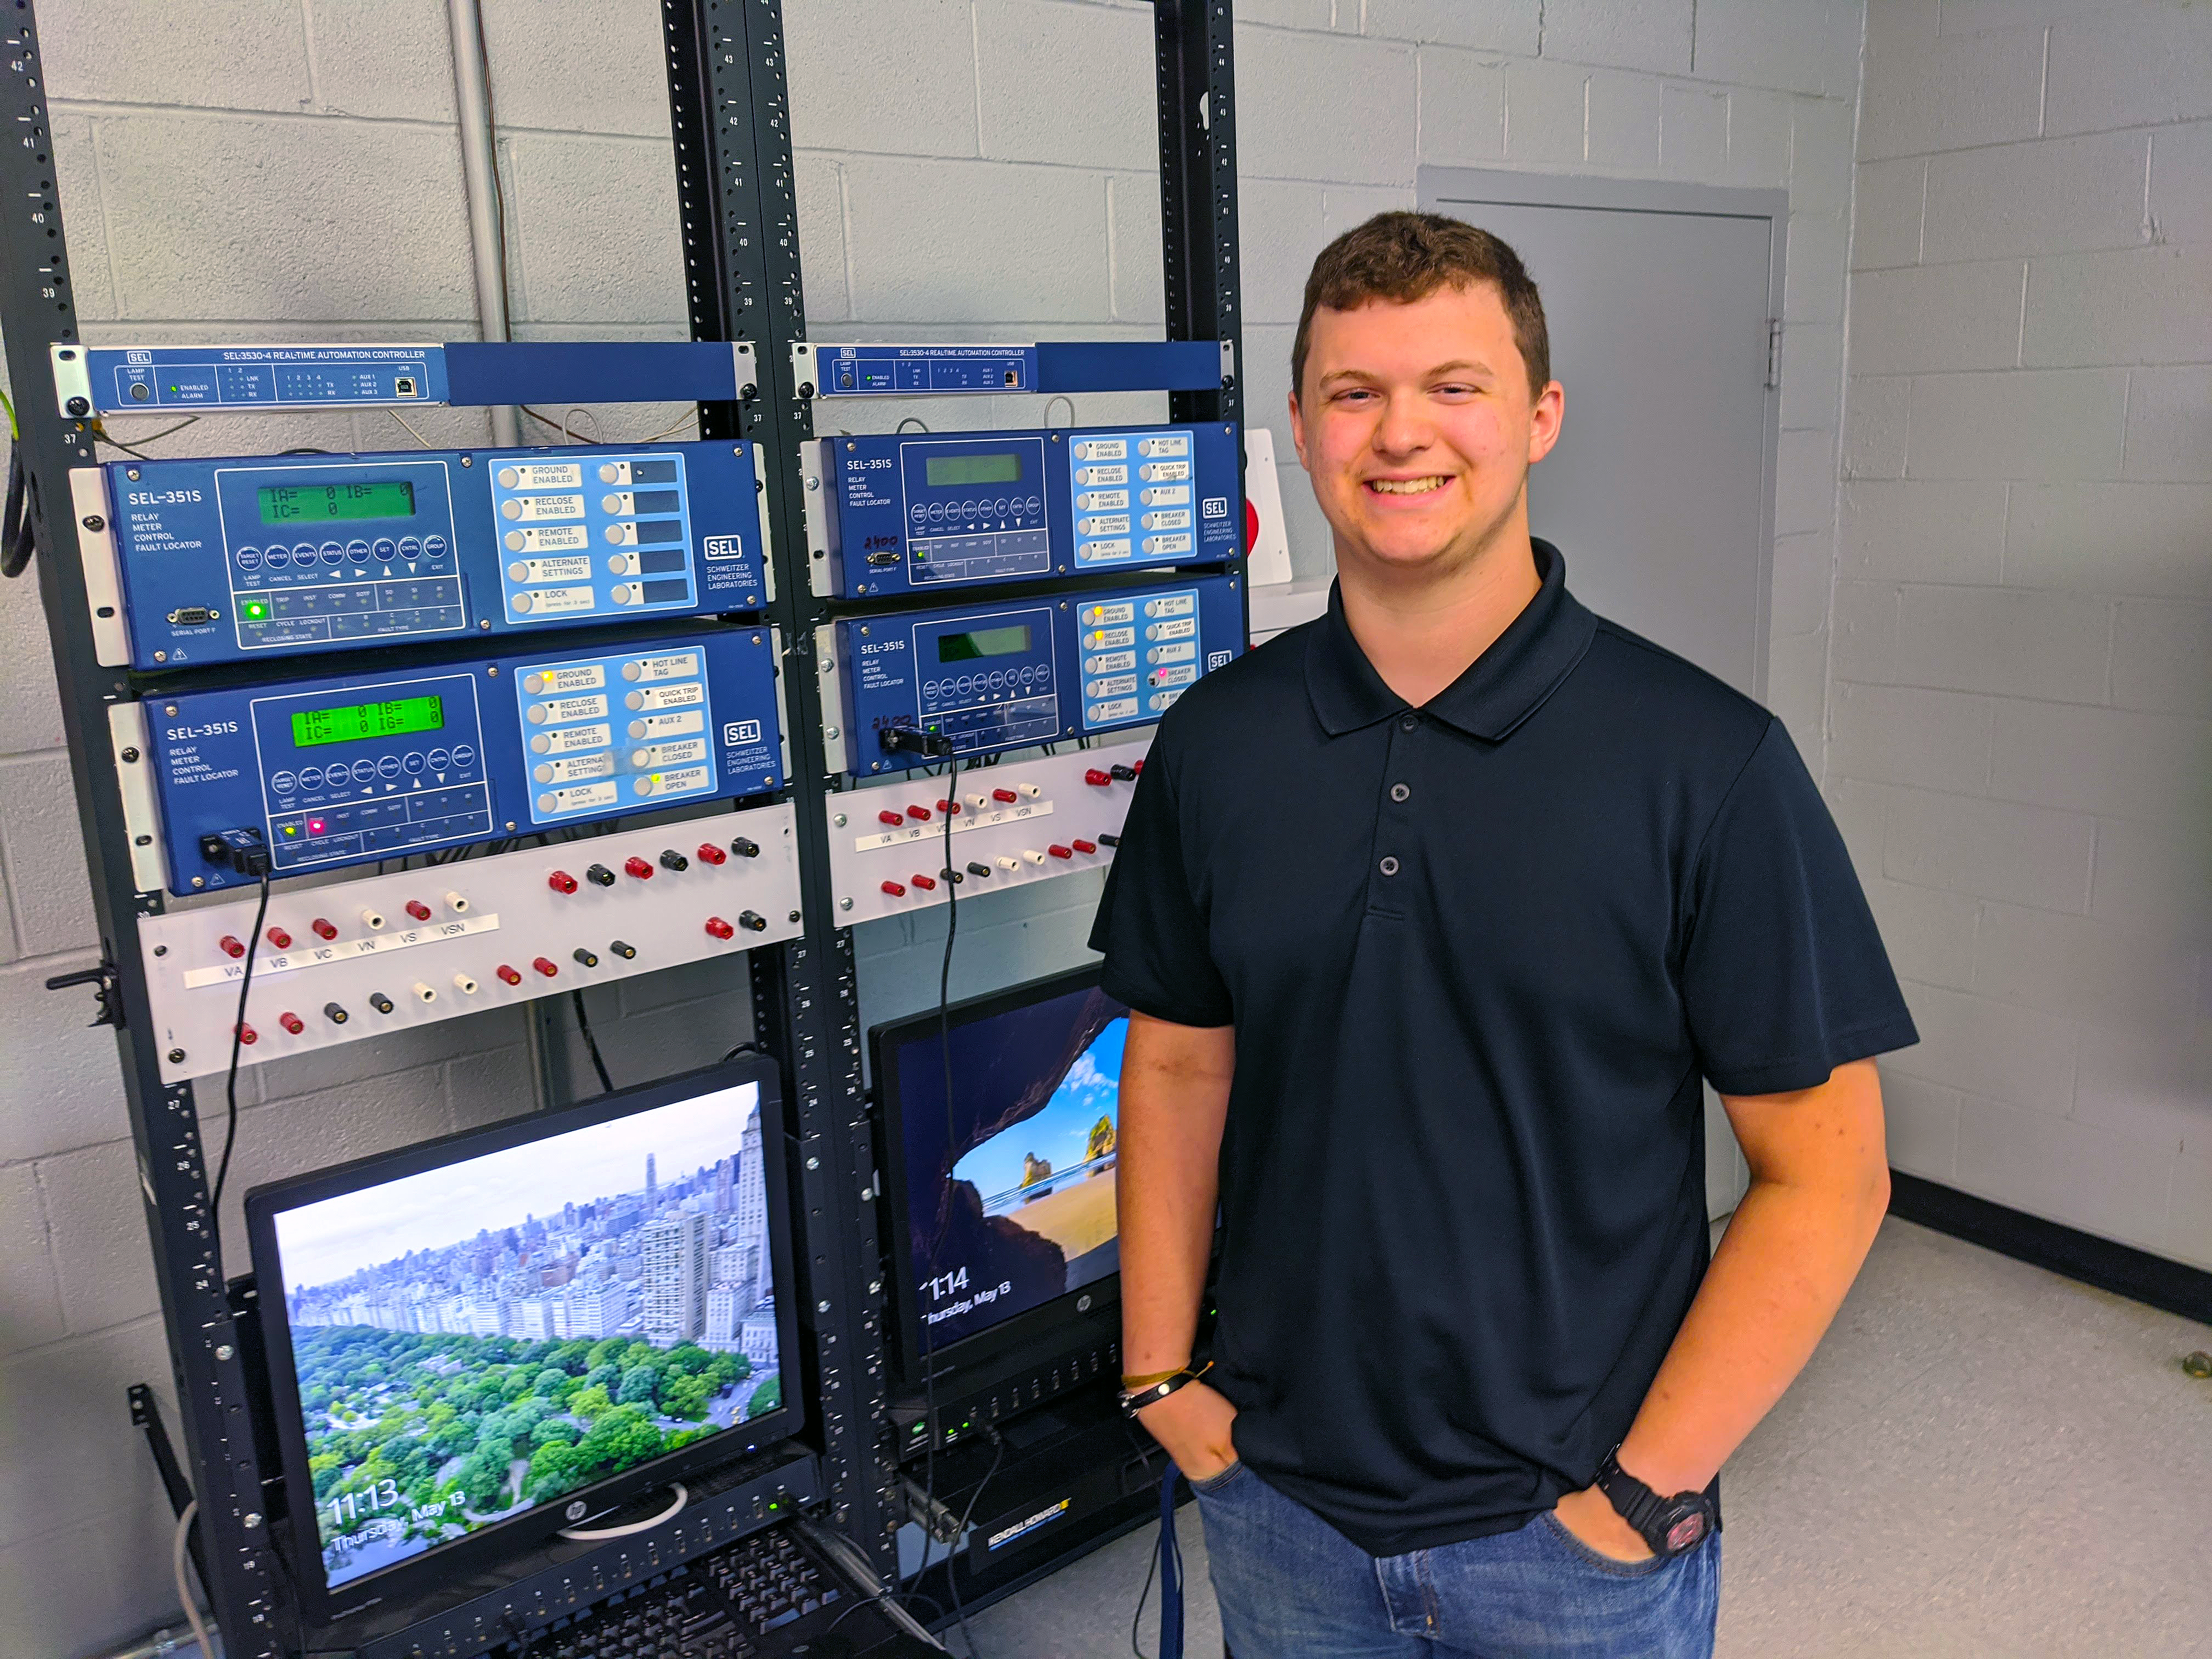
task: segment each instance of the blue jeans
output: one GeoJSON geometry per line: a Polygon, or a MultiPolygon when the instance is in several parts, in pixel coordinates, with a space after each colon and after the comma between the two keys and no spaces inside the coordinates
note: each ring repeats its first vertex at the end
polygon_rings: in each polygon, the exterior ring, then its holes
{"type": "Polygon", "coordinates": [[[1240,1464],[1193,1488],[1198,1495],[1225,1643],[1237,1659],[1709,1659],[1713,1650],[1720,1571],[1719,1534],[1680,1557],[1624,1564],[1583,1545],[1547,1512],[1516,1530],[1391,1557],[1374,1558],[1240,1464]]]}

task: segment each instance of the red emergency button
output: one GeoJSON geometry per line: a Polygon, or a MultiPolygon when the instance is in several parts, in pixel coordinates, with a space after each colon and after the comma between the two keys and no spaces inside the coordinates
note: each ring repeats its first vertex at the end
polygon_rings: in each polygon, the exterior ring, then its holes
{"type": "Polygon", "coordinates": [[[246,945],[234,936],[225,934],[219,941],[219,946],[226,954],[234,958],[242,957],[246,952],[246,945]]]}
{"type": "Polygon", "coordinates": [[[649,879],[653,873],[653,866],[642,857],[633,856],[625,860],[623,866],[625,872],[635,878],[649,879]]]}
{"type": "Polygon", "coordinates": [[[895,881],[886,880],[880,884],[881,890],[892,897],[903,897],[908,890],[904,885],[895,881]]]}
{"type": "Polygon", "coordinates": [[[1082,839],[1076,839],[1072,843],[1073,850],[1087,856],[1096,853],[1098,848],[1094,842],[1082,839]]]}
{"type": "Polygon", "coordinates": [[[335,939],[337,934],[337,927],[326,919],[317,917],[311,924],[312,929],[317,935],[326,940],[335,939]]]}
{"type": "Polygon", "coordinates": [[[1049,855],[1056,859],[1069,860],[1073,856],[1072,848],[1055,843],[1048,845],[1047,850],[1049,855]]]}
{"type": "Polygon", "coordinates": [[[267,929],[265,936],[270,945],[278,951],[289,950],[293,943],[293,937],[283,927],[273,926],[267,929]]]}
{"type": "Polygon", "coordinates": [[[911,884],[918,890],[924,891],[934,890],[937,885],[935,878],[927,875],[917,873],[910,878],[911,884]]]}
{"type": "Polygon", "coordinates": [[[521,981],[521,974],[509,964],[501,963],[495,969],[496,976],[504,982],[511,986],[519,985],[521,981]]]}
{"type": "Polygon", "coordinates": [[[733,937],[735,929],[729,922],[717,916],[710,916],[704,924],[705,932],[715,939],[726,941],[733,937]]]}
{"type": "Polygon", "coordinates": [[[533,959],[532,966],[540,975],[548,977],[556,976],[558,970],[557,965],[547,957],[541,956],[533,959]]]}
{"type": "Polygon", "coordinates": [[[548,877],[548,885],[553,890],[564,895],[575,893],[580,886],[576,878],[567,872],[556,870],[548,877]]]}
{"type": "Polygon", "coordinates": [[[296,1013],[287,1011],[279,1015],[279,1024],[289,1034],[298,1035],[304,1031],[304,1022],[296,1013]]]}
{"type": "Polygon", "coordinates": [[[1001,787],[992,790],[992,799],[1005,804],[1016,804],[1019,799],[1017,793],[1010,789],[1001,787]]]}
{"type": "Polygon", "coordinates": [[[696,851],[696,855],[704,862],[711,866],[718,866],[726,862],[728,854],[720,846],[711,843],[701,843],[696,851]]]}
{"type": "Polygon", "coordinates": [[[1090,785],[1098,787],[1109,786],[1113,781],[1109,773],[1102,769],[1094,768],[1086,769],[1084,781],[1090,785]]]}
{"type": "Polygon", "coordinates": [[[431,919],[433,914],[429,907],[420,901],[410,899],[405,902],[404,908],[410,916],[419,921],[426,921],[431,919]]]}

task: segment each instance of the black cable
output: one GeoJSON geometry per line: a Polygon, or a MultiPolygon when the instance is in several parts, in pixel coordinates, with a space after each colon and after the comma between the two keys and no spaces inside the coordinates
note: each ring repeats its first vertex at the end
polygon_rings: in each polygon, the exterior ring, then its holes
{"type": "Polygon", "coordinates": [[[741,1054],[750,1052],[766,1055],[769,1052],[764,1044],[756,1040],[748,1040],[738,1043],[727,1051],[722,1057],[724,1063],[732,1060],[741,1054]]]}
{"type": "MultiPolygon", "coordinates": [[[[957,1131],[954,1120],[949,1015],[949,981],[957,930],[957,901],[960,876],[955,872],[952,841],[954,812],[948,809],[943,812],[944,861],[941,877],[946,889],[947,932],[940,967],[939,1018],[942,1073],[947,1132],[945,1205],[951,1204],[957,1131]]],[[[934,1463],[939,1430],[936,1414],[934,1357],[934,1325],[926,1307],[921,1313],[925,1380],[925,1567],[929,1519],[935,1510],[934,1463]]],[[[940,1265],[939,1253],[948,1211],[941,1211],[939,1224],[931,1233],[930,1264],[933,1297],[940,1265]]],[[[958,753],[950,758],[951,780],[945,799],[947,809],[957,805],[958,753]]],[[[953,1565],[948,1554],[947,1572],[949,1583],[953,1565]]]]}
{"type": "Polygon", "coordinates": [[[978,1659],[978,1650],[967,1624],[957,1587],[956,1553],[968,1529],[982,1493],[997,1474],[1006,1451],[1006,1439],[995,1427],[986,1425],[983,1432],[996,1446],[994,1460],[982,1480],[973,1491],[956,1530],[945,1559],[946,1584],[953,1603],[955,1617],[968,1650],[969,1659],[978,1659]]]}
{"type": "Polygon", "coordinates": [[[19,578],[29,566],[35,550],[31,514],[28,510],[27,476],[19,444],[12,444],[10,449],[4,508],[0,508],[0,577],[19,578]]]}
{"type": "Polygon", "coordinates": [[[1142,1650],[1139,1643],[1138,1634],[1143,1610],[1149,1598],[1151,1589],[1158,1571],[1160,1553],[1157,1546],[1147,1552],[1148,1567],[1146,1577],[1133,1616],[1130,1629],[1130,1649],[1135,1659],[1152,1659],[1142,1650]]]}
{"type": "Polygon", "coordinates": [[[582,990],[577,989],[571,992],[571,999],[577,1023],[604,1092],[614,1093],[614,1086],[597,1042],[586,1007],[582,990]]]}
{"type": "Polygon", "coordinates": [[[238,1123],[237,1079],[251,984],[270,894],[270,875],[265,868],[259,877],[259,898],[254,921],[248,938],[226,1088],[228,1106],[226,1134],[216,1175],[212,1186],[210,1208],[211,1216],[218,1210],[234,1150],[238,1123]]]}

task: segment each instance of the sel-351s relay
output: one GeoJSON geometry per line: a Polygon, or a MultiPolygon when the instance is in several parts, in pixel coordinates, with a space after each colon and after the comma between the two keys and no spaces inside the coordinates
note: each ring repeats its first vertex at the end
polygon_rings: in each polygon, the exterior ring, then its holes
{"type": "Polygon", "coordinates": [[[101,663],[149,671],[670,616],[754,611],[769,598],[763,555],[765,515],[754,446],[733,441],[656,445],[148,461],[110,464],[71,474],[79,520],[100,526],[81,538],[96,649],[101,663]]]}

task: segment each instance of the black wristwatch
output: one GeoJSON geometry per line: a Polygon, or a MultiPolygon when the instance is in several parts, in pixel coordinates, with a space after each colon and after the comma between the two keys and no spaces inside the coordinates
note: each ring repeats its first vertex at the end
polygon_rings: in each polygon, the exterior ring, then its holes
{"type": "Polygon", "coordinates": [[[1617,1460],[1618,1445],[1605,1458],[1596,1473],[1595,1484],[1604,1492],[1619,1514],[1640,1534],[1656,1555],[1668,1558],[1694,1549],[1714,1528],[1716,1516],[1711,1501],[1701,1492],[1685,1492],[1664,1498],[1622,1469],[1617,1460]]]}

